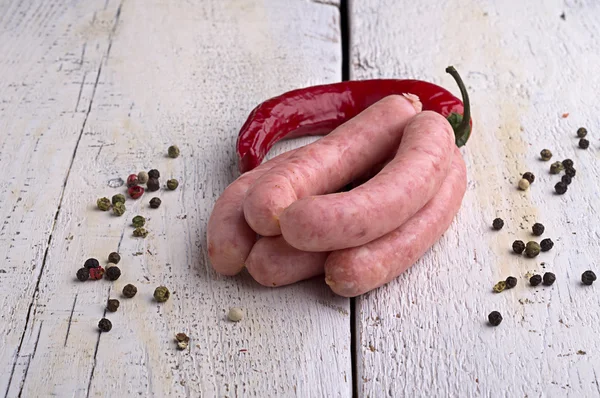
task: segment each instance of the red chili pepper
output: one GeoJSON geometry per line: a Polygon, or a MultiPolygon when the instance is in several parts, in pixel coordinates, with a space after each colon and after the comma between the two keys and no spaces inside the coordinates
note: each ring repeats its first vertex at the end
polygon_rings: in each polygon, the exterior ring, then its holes
{"type": "Polygon", "coordinates": [[[470,136],[472,124],[468,94],[462,80],[454,67],[450,66],[445,70],[456,80],[465,104],[445,89],[429,82],[416,80],[379,79],[356,81],[348,81],[293,90],[259,104],[251,113],[239,132],[237,143],[238,165],[240,172],[244,173],[258,166],[275,143],[282,139],[314,135],[324,135],[355,116],[374,103],[389,95],[410,93],[418,96],[425,110],[435,111],[446,117],[454,129],[457,147],[463,146],[470,136]]]}

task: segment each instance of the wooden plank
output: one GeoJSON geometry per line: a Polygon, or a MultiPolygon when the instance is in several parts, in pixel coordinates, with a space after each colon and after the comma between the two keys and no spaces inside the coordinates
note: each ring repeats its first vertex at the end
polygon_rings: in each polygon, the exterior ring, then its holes
{"type": "MultiPolygon", "coordinates": [[[[236,176],[234,147],[237,131],[257,102],[295,87],[339,80],[341,61],[338,6],[308,2],[195,0],[186,2],[127,0],[113,9],[114,25],[104,43],[104,60],[98,76],[93,103],[70,174],[39,287],[38,310],[26,329],[21,355],[32,355],[26,364],[17,363],[8,396],[46,394],[85,396],[292,396],[349,396],[352,386],[348,300],[334,296],[320,280],[280,289],[261,288],[245,275],[234,278],[220,278],[210,269],[205,252],[205,226],[216,197],[236,176]],[[147,193],[139,201],[127,200],[127,213],[121,218],[94,209],[96,198],[124,191],[124,187],[110,188],[109,182],[135,171],[159,168],[163,181],[174,176],[182,182],[178,191],[147,193]],[[117,282],[102,281],[81,283],[74,280],[74,273],[87,257],[105,258],[113,250],[120,250],[123,275],[117,282]],[[96,324],[105,315],[104,304],[109,296],[121,299],[119,312],[105,314],[114,324],[111,332],[99,335],[96,324]],[[138,213],[147,217],[150,234],[145,240],[132,237],[131,218],[138,213]],[[169,301],[158,306],[151,298],[155,286],[166,284],[174,294],[169,301]],[[230,306],[243,306],[247,318],[236,325],[227,321],[224,315],[230,306]],[[177,352],[173,337],[182,330],[193,338],[189,350],[177,352]],[[135,283],[140,291],[134,299],[123,299],[119,293],[126,283],[135,283]],[[182,154],[178,159],[166,158],[166,148],[173,143],[179,144],[182,154]],[[157,195],[164,201],[158,210],[149,209],[148,200],[157,195]]],[[[303,140],[278,146],[278,152],[301,144],[303,140]]]]}
{"type": "Polygon", "coordinates": [[[597,2],[452,1],[441,3],[428,0],[400,7],[396,1],[353,1],[350,8],[352,32],[351,66],[353,78],[392,77],[424,78],[459,92],[444,70],[447,65],[455,65],[469,86],[474,109],[475,130],[463,153],[469,168],[469,185],[462,209],[449,231],[412,269],[388,285],[357,300],[358,393],[363,397],[388,396],[598,396],[600,392],[597,376],[600,372],[600,331],[598,287],[583,287],[579,277],[584,270],[595,267],[598,250],[595,203],[600,193],[597,132],[599,128],[595,103],[600,82],[597,70],[600,44],[597,2]],[[513,239],[531,240],[530,227],[536,221],[546,225],[545,236],[554,239],[555,249],[528,260],[510,253],[513,239]],[[538,160],[542,148],[552,149],[555,160],[573,158],[578,173],[565,196],[554,195],[553,188],[559,177],[548,174],[549,164],[538,160]],[[531,288],[524,277],[527,272],[556,272],[557,280],[553,287],[531,288]],[[518,277],[518,287],[499,295],[491,292],[494,283],[510,275],[518,277]],[[576,128],[586,126],[590,129],[591,147],[586,151],[577,148],[576,128]],[[537,179],[528,192],[516,190],[517,180],[524,171],[532,171],[537,179]],[[487,325],[487,313],[498,309],[505,318],[497,329],[487,325]],[[491,221],[499,215],[507,224],[501,232],[491,231],[491,221]]]}

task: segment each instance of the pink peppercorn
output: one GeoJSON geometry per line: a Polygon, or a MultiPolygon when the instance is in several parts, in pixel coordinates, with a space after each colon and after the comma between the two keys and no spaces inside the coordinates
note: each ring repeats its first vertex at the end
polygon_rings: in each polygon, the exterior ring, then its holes
{"type": "Polygon", "coordinates": [[[98,280],[102,279],[103,276],[105,271],[104,270],[100,265],[99,267],[90,269],[89,271],[90,277],[90,279],[94,280],[98,280]]]}
{"type": "Polygon", "coordinates": [[[130,187],[138,185],[138,175],[136,174],[130,174],[127,179],[127,183],[126,181],[127,187],[130,187]]]}
{"type": "Polygon", "coordinates": [[[136,185],[135,185],[128,188],[128,193],[131,198],[136,199],[140,198],[143,194],[144,192],[144,188],[140,186],[136,185]]]}

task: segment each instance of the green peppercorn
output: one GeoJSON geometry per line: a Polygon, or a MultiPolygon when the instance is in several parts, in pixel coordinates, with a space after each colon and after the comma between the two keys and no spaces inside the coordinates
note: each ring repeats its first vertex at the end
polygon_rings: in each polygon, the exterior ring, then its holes
{"type": "Polygon", "coordinates": [[[161,204],[161,202],[160,198],[156,197],[155,197],[150,200],[150,207],[154,209],[159,208],[161,204]]]}
{"type": "Polygon", "coordinates": [[[103,197],[97,200],[97,206],[100,210],[104,211],[108,211],[110,209],[111,205],[111,201],[107,197],[103,197]]]}
{"type": "Polygon", "coordinates": [[[552,249],[554,245],[554,242],[549,238],[544,238],[540,243],[541,250],[542,252],[546,252],[552,249]]]}
{"type": "Polygon", "coordinates": [[[119,300],[115,299],[109,299],[107,303],[107,310],[111,312],[116,312],[118,309],[120,305],[120,304],[119,300]]]}
{"type": "Polygon", "coordinates": [[[563,169],[564,171],[564,167],[562,163],[563,162],[558,161],[553,163],[552,163],[550,167],[550,173],[553,174],[559,174],[563,169]]]}
{"type": "Polygon", "coordinates": [[[584,272],[581,277],[581,280],[584,285],[592,285],[595,280],[597,279],[596,275],[593,271],[589,270],[588,270],[584,272]]]}
{"type": "Polygon", "coordinates": [[[88,280],[90,275],[89,270],[86,268],[81,268],[77,271],[76,276],[78,280],[83,282],[88,280]]]}
{"type": "Polygon", "coordinates": [[[180,155],[180,151],[178,147],[175,145],[173,145],[168,148],[168,156],[172,158],[176,158],[180,155]]]}
{"type": "Polygon", "coordinates": [[[525,244],[523,241],[519,240],[515,240],[512,245],[512,247],[513,251],[517,254],[522,254],[525,249],[525,244]]]}
{"type": "Polygon", "coordinates": [[[133,216],[132,223],[135,228],[140,228],[144,226],[146,222],[146,219],[142,216],[138,215],[134,217],[133,216]]]}
{"type": "Polygon", "coordinates": [[[581,149],[587,149],[589,146],[589,141],[587,139],[583,138],[581,138],[578,144],[581,149]]]}
{"type": "Polygon", "coordinates": [[[164,302],[168,300],[170,296],[170,293],[168,289],[164,286],[160,286],[155,289],[154,293],[154,297],[157,302],[164,302]]]}
{"type": "Polygon", "coordinates": [[[542,276],[538,274],[536,274],[531,277],[529,281],[532,286],[538,286],[541,282],[542,284],[542,276]]]}
{"type": "Polygon", "coordinates": [[[523,174],[522,178],[525,179],[531,184],[534,182],[535,178],[534,174],[530,172],[527,172],[523,174]]]}
{"type": "Polygon", "coordinates": [[[547,286],[551,286],[555,281],[556,279],[555,274],[550,272],[546,272],[543,276],[543,284],[547,286]]]}
{"type": "Polygon", "coordinates": [[[149,175],[148,172],[144,171],[140,171],[137,178],[139,184],[146,184],[149,179],[149,175]]]}
{"type": "Polygon", "coordinates": [[[99,321],[98,326],[98,327],[101,331],[102,332],[108,332],[112,329],[112,325],[111,321],[105,318],[103,318],[99,321]]]}
{"type": "Polygon", "coordinates": [[[148,172],[148,174],[150,179],[159,179],[160,177],[160,173],[157,169],[153,169],[148,172]]]}
{"type": "Polygon", "coordinates": [[[175,337],[176,341],[177,341],[177,345],[180,350],[183,350],[187,348],[189,343],[190,339],[185,333],[177,333],[175,337]]]}
{"type": "Polygon", "coordinates": [[[167,180],[167,187],[169,190],[173,190],[177,189],[178,185],[179,185],[178,180],[174,179],[171,179],[167,180]]]}
{"type": "Polygon", "coordinates": [[[540,236],[544,233],[545,229],[544,225],[540,223],[535,223],[532,227],[532,231],[533,235],[538,236],[540,236]]]}
{"type": "Polygon", "coordinates": [[[497,326],[501,323],[503,319],[501,315],[498,311],[492,311],[488,316],[488,320],[491,325],[493,326],[497,326]]]}
{"type": "Polygon", "coordinates": [[[137,237],[141,237],[143,238],[147,237],[148,233],[149,233],[145,228],[141,227],[139,228],[135,228],[133,232],[133,236],[137,237]]]}
{"type": "Polygon", "coordinates": [[[493,221],[492,226],[494,230],[500,230],[502,229],[504,225],[504,221],[500,218],[495,218],[493,221]]]}
{"type": "Polygon", "coordinates": [[[562,176],[561,181],[563,183],[566,185],[567,185],[571,184],[572,180],[572,177],[569,176],[565,174],[565,175],[562,176]]]}
{"type": "Polygon", "coordinates": [[[565,175],[570,176],[568,177],[574,178],[576,174],[576,169],[575,169],[572,167],[566,167],[565,170],[565,175]]]}
{"type": "Polygon", "coordinates": [[[131,298],[135,296],[137,293],[137,287],[132,284],[129,284],[125,285],[122,291],[123,296],[127,298],[131,298]]]}
{"type": "Polygon", "coordinates": [[[578,138],[582,138],[586,136],[587,134],[587,129],[583,127],[579,127],[577,131],[577,136],[578,138]]]}
{"type": "Polygon", "coordinates": [[[115,265],[114,266],[108,267],[107,268],[105,272],[106,277],[111,281],[113,281],[117,280],[121,276],[121,272],[120,268],[115,265]]]}
{"type": "Polygon", "coordinates": [[[560,195],[561,195],[567,192],[568,187],[567,184],[561,181],[556,184],[555,185],[555,192],[560,195]]]}
{"type": "Polygon", "coordinates": [[[494,285],[493,290],[494,292],[499,293],[506,289],[506,281],[500,281],[494,285]]]}
{"type": "Polygon", "coordinates": [[[116,252],[111,252],[108,257],[108,260],[110,263],[117,264],[120,262],[121,258],[121,256],[116,252]]]}
{"type": "Polygon", "coordinates": [[[117,216],[121,216],[125,213],[126,209],[125,204],[120,202],[117,202],[113,207],[113,213],[117,216]]]}
{"type": "Polygon", "coordinates": [[[543,161],[547,161],[551,159],[552,157],[552,153],[551,151],[547,149],[543,149],[540,153],[541,158],[543,161]]]}
{"type": "Polygon", "coordinates": [[[516,278],[512,276],[508,276],[506,280],[506,289],[510,289],[514,288],[517,284],[517,278],[516,278]]]}
{"type": "Polygon", "coordinates": [[[539,254],[541,249],[539,244],[535,241],[531,241],[526,244],[525,253],[525,255],[530,258],[534,258],[535,257],[539,254]]]}
{"type": "Polygon", "coordinates": [[[112,196],[112,204],[114,205],[117,203],[125,203],[126,199],[124,195],[122,194],[116,194],[112,196]]]}
{"type": "Polygon", "coordinates": [[[156,178],[152,178],[151,176],[148,181],[146,185],[147,185],[147,190],[151,192],[152,192],[156,191],[160,189],[160,184],[158,179],[156,178]]]}
{"type": "Polygon", "coordinates": [[[575,165],[571,159],[566,159],[562,161],[562,163],[565,168],[572,167],[575,165]]]}
{"type": "Polygon", "coordinates": [[[97,268],[100,267],[99,261],[97,259],[93,258],[88,258],[84,263],[84,267],[87,269],[97,268]]]}

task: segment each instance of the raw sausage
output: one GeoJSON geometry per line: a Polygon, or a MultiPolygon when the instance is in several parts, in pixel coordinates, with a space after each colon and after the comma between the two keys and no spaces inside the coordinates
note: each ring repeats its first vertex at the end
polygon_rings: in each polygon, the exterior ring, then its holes
{"type": "Polygon", "coordinates": [[[347,297],[353,297],[367,292],[391,281],[403,272],[415,262],[435,243],[448,228],[460,208],[466,189],[466,167],[457,147],[450,170],[439,191],[421,210],[408,221],[394,231],[378,239],[359,247],[332,252],[327,259],[325,265],[326,282],[336,294],[347,297]]]}
{"type": "Polygon", "coordinates": [[[245,218],[254,231],[264,236],[280,235],[279,217],[282,211],[296,200],[311,195],[319,195],[336,191],[366,171],[370,167],[391,157],[400,142],[405,125],[421,108],[420,102],[413,96],[392,95],[384,98],[340,126],[328,135],[300,149],[285,163],[273,168],[255,182],[248,192],[243,205],[245,218]]]}
{"type": "MultiPolygon", "coordinates": [[[[403,137],[394,159],[369,181],[351,191],[319,196],[309,196],[296,201],[283,211],[280,218],[281,231],[286,241],[298,249],[308,251],[329,251],[359,246],[387,234],[400,226],[419,210],[435,195],[446,176],[451,163],[455,145],[453,129],[444,117],[432,111],[423,111],[412,118],[405,127],[403,137]]],[[[276,167],[260,179],[268,178],[276,171],[276,167]]]]}

